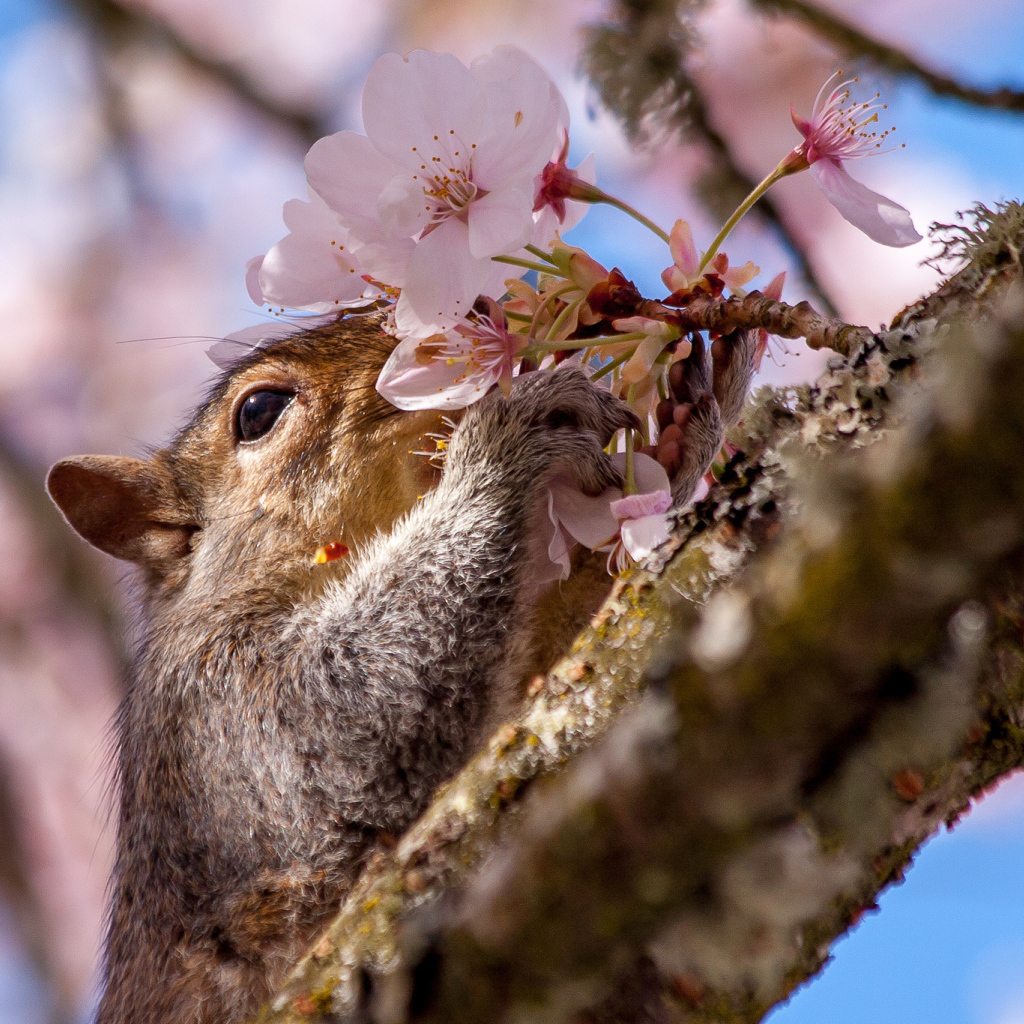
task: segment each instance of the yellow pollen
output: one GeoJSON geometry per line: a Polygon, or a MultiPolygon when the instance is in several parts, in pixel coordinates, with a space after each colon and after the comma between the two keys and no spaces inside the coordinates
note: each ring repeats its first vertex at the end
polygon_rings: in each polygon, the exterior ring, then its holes
{"type": "Polygon", "coordinates": [[[523,116],[523,111],[519,110],[515,113],[514,120],[515,127],[518,127],[522,123],[524,115],[523,116]]]}

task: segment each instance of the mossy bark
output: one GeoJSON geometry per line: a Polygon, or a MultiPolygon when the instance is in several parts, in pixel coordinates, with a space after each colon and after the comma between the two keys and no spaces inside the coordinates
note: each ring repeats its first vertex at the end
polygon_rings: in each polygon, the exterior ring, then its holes
{"type": "Polygon", "coordinates": [[[984,224],[965,269],[879,334],[851,330],[849,349],[814,387],[760,392],[733,440],[741,449],[703,504],[680,519],[673,538],[649,565],[622,578],[567,657],[533,687],[529,703],[445,789],[395,848],[371,862],[334,923],[259,1019],[264,1022],[324,1020],[659,1020],[756,1021],[826,962],[829,947],[900,874],[922,840],[968,808],[972,796],[1024,761],[1024,322],[1019,257],[1024,236],[1020,207],[1012,205],[984,224]]]}

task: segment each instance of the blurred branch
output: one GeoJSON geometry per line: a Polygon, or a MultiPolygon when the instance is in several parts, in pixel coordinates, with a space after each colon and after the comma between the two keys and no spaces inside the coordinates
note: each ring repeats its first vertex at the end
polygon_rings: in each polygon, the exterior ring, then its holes
{"type": "Polygon", "coordinates": [[[1014,112],[1024,112],[1024,92],[1004,87],[993,90],[982,90],[962,83],[922,64],[904,51],[871,37],[832,12],[804,0],[750,0],[753,6],[767,13],[788,16],[800,21],[840,50],[852,56],[865,58],[880,68],[897,75],[917,79],[936,95],[950,97],[975,106],[1014,112]]]}
{"type": "Polygon", "coordinates": [[[154,16],[135,7],[128,8],[111,0],[66,0],[70,8],[92,25],[106,46],[118,50],[138,41],[166,46],[191,68],[218,81],[261,117],[276,123],[288,131],[297,135],[308,145],[329,132],[326,122],[316,114],[284,104],[260,90],[249,78],[230,64],[200,52],[188,39],[154,16]]]}
{"type": "Polygon", "coordinates": [[[1018,254],[1024,242],[1024,208],[1010,203],[989,219],[985,252],[886,330],[870,337],[812,388],[762,391],[733,441],[743,447],[718,484],[646,567],[619,581],[568,657],[529,687],[533,699],[444,790],[393,851],[376,855],[331,926],[260,1018],[262,1022],[571,1020],[596,1022],[665,1020],[755,1022],[827,961],[829,947],[900,874],[920,843],[992,781],[1024,762],[1024,449],[1024,310],[1018,254]]]}

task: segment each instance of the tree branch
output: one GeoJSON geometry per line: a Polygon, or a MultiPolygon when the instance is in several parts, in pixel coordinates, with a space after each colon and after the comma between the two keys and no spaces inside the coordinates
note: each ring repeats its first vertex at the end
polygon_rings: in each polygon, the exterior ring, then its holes
{"type": "Polygon", "coordinates": [[[751,0],[752,5],[766,12],[789,16],[801,21],[840,50],[852,56],[866,58],[877,66],[897,75],[917,79],[936,95],[949,97],[974,106],[1024,113],[1024,92],[1004,87],[994,90],[984,90],[972,87],[931,69],[903,51],[868,35],[830,11],[804,0],[751,0]]]}
{"type": "Polygon", "coordinates": [[[329,930],[259,1020],[494,1021],[529,1013],[551,1020],[660,1020],[671,1004],[698,1020],[755,1021],[825,962],[829,946],[900,872],[920,842],[994,779],[1024,761],[1024,452],[1017,441],[1024,428],[1024,336],[1019,291],[1012,309],[997,302],[1019,284],[1024,211],[1011,203],[987,224],[989,247],[934,295],[901,314],[890,331],[867,337],[813,388],[762,392],[735,441],[746,449],[648,566],[621,580],[566,659],[531,686],[531,703],[449,784],[393,851],[376,855],[329,930]]]}

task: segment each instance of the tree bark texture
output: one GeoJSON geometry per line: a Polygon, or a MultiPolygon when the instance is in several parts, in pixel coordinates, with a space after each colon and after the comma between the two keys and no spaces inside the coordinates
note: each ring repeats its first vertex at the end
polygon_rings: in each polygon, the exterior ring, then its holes
{"type": "MultiPolygon", "coordinates": [[[[377,853],[329,929],[259,1019],[266,1024],[304,1021],[756,1021],[828,962],[829,948],[902,873],[922,840],[966,811],[972,798],[1024,761],[1024,289],[1019,253],[1024,242],[1024,213],[1011,203],[964,234],[965,267],[932,295],[901,313],[888,331],[828,329],[846,348],[815,386],[757,393],[732,441],[740,449],[705,500],[679,519],[672,540],[645,566],[621,578],[567,657],[531,685],[528,704],[438,796],[423,818],[389,851],[377,853]]],[[[736,306],[750,327],[761,298],[736,306]]]]}

